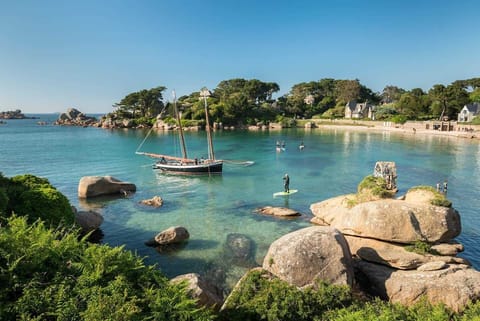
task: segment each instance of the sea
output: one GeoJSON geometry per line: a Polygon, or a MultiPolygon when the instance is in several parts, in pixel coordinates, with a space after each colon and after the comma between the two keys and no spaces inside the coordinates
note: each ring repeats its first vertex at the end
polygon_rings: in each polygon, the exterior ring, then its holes
{"type": "MultiPolygon", "coordinates": [[[[352,129],[292,129],[257,131],[232,130],[214,131],[213,136],[216,158],[225,160],[223,174],[210,176],[177,176],[163,174],[151,168],[154,160],[137,154],[136,151],[160,153],[171,155],[179,154],[177,132],[133,129],[105,129],[90,127],[58,126],[53,125],[59,114],[29,114],[36,119],[8,120],[0,126],[0,172],[7,177],[29,173],[46,179],[69,199],[78,210],[95,210],[103,215],[104,221],[98,234],[98,242],[112,246],[121,246],[144,258],[145,264],[156,265],[168,278],[187,273],[197,273],[211,280],[227,293],[245,272],[253,266],[260,266],[271,242],[286,234],[311,225],[310,205],[342,194],[355,193],[359,182],[366,176],[372,174],[376,161],[394,161],[397,168],[399,196],[412,187],[422,185],[436,186],[448,180],[448,198],[461,215],[462,231],[456,240],[464,245],[465,251],[458,255],[469,260],[475,269],[480,269],[480,145],[478,141],[462,138],[352,129]],[[137,191],[125,197],[106,197],[84,200],[78,198],[78,184],[83,176],[107,176],[136,184],[137,191]],[[167,248],[150,248],[144,244],[158,233],[172,226],[183,226],[189,231],[190,239],[180,246],[167,248]],[[256,210],[265,206],[289,207],[303,214],[295,219],[285,219],[257,214],[256,210]],[[287,172],[290,177],[290,188],[299,191],[287,197],[273,197],[274,192],[283,191],[283,177],[287,172]],[[141,205],[139,201],[159,196],[165,201],[162,207],[155,208],[141,205]],[[275,146],[277,141],[285,142],[285,151],[277,152],[275,146]],[[303,150],[298,148],[302,140],[305,146],[303,150]]],[[[207,157],[207,139],[204,131],[186,131],[185,136],[189,157],[207,157]]]]}

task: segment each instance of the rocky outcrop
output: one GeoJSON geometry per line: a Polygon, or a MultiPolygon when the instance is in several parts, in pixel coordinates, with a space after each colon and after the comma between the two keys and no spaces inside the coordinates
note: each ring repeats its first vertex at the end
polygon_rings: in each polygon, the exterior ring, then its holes
{"type": "Polygon", "coordinates": [[[278,207],[266,206],[256,210],[256,212],[262,214],[266,215],[270,215],[282,217],[293,217],[302,215],[299,212],[292,209],[287,208],[283,207],[278,207]]]}
{"type": "Polygon", "coordinates": [[[87,198],[99,196],[104,195],[111,195],[118,194],[124,196],[130,192],[135,192],[136,188],[135,184],[130,183],[121,181],[111,176],[86,176],[81,178],[78,188],[78,198],[87,198]]]}
{"type": "Polygon", "coordinates": [[[359,237],[344,235],[349,245],[351,253],[364,260],[384,265],[403,270],[416,269],[422,265],[431,262],[440,262],[458,264],[464,264],[469,265],[469,262],[463,258],[455,257],[456,253],[453,255],[434,255],[429,253],[421,254],[407,250],[406,245],[359,237]]]}
{"type": "Polygon", "coordinates": [[[433,304],[443,303],[454,311],[462,311],[469,302],[480,299],[480,273],[467,265],[457,264],[446,264],[441,261],[436,270],[428,270],[424,271],[414,270],[405,271],[395,269],[381,265],[368,262],[362,260],[357,262],[356,267],[365,277],[363,281],[363,287],[368,288],[370,293],[377,295],[392,302],[399,303],[409,306],[426,297],[429,302],[433,304]],[[438,269],[439,266],[445,268],[438,269]]]}
{"type": "Polygon", "coordinates": [[[27,117],[20,111],[22,110],[16,109],[18,110],[4,111],[0,112],[0,119],[32,119],[36,117],[27,117]]]}
{"type": "Polygon", "coordinates": [[[354,278],[351,254],[344,236],[336,229],[328,227],[323,227],[315,226],[298,230],[283,236],[272,243],[263,261],[263,268],[276,276],[292,285],[300,287],[314,285],[319,279],[333,284],[345,284],[351,286],[354,278]]]}
{"type": "Polygon", "coordinates": [[[437,206],[431,204],[452,204],[443,195],[428,187],[417,187],[408,191],[404,197],[397,199],[372,200],[359,203],[360,198],[353,194],[341,196],[311,205],[312,213],[316,216],[312,219],[313,223],[330,226],[339,230],[344,234],[355,260],[356,278],[364,291],[391,301],[409,305],[414,304],[424,296],[432,305],[442,303],[456,311],[461,311],[470,300],[480,299],[480,273],[471,268],[468,261],[456,255],[463,250],[463,246],[452,240],[461,233],[461,225],[459,213],[453,208],[446,206],[437,206]]]}
{"type": "Polygon", "coordinates": [[[81,126],[91,126],[96,123],[97,123],[97,119],[95,117],[87,116],[83,113],[74,108],[69,108],[65,113],[61,113],[55,123],[53,124],[58,125],[81,126]]]}
{"type": "Polygon", "coordinates": [[[198,274],[194,273],[190,273],[188,274],[180,275],[169,281],[173,283],[178,283],[185,282],[187,287],[186,287],[189,294],[192,298],[196,300],[199,307],[210,307],[216,310],[219,310],[223,303],[223,296],[221,290],[209,283],[198,274]]]}
{"type": "Polygon", "coordinates": [[[433,243],[447,242],[460,234],[461,230],[460,217],[456,209],[428,204],[417,204],[395,199],[387,199],[361,203],[349,208],[347,197],[340,197],[311,205],[310,209],[315,216],[314,223],[319,222],[333,226],[346,235],[350,235],[407,244],[422,241],[433,243]]]}

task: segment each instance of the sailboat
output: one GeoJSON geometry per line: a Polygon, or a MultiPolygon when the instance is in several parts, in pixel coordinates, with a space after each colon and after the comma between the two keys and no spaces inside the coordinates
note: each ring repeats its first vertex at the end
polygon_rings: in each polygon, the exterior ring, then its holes
{"type": "Polygon", "coordinates": [[[179,174],[221,174],[223,167],[223,160],[219,160],[215,159],[211,130],[209,119],[207,103],[207,99],[210,93],[206,88],[201,90],[200,95],[204,100],[205,109],[206,125],[208,148],[208,159],[194,159],[188,158],[184,134],[179,112],[176,103],[175,91],[173,93],[174,111],[178,128],[178,132],[181,150],[182,152],[182,157],[178,157],[153,153],[141,152],[135,152],[138,154],[148,156],[158,160],[153,164],[153,168],[166,173],[179,174]]]}

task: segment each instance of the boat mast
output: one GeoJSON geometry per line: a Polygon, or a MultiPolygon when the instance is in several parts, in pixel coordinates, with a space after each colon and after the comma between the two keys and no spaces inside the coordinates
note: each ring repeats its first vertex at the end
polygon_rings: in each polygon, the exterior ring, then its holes
{"type": "Polygon", "coordinates": [[[173,91],[174,109],[177,122],[178,126],[178,130],[181,143],[182,154],[182,158],[187,159],[187,153],[186,149],[184,136],[183,129],[181,122],[180,116],[176,103],[176,96],[175,91],[173,91]]]}
{"type": "Polygon", "coordinates": [[[204,101],[205,112],[206,122],[206,128],[208,144],[208,149],[209,159],[214,160],[215,160],[211,131],[209,120],[207,104],[207,98],[211,95],[209,90],[208,89],[204,87],[200,92],[200,96],[203,97],[204,101]]]}

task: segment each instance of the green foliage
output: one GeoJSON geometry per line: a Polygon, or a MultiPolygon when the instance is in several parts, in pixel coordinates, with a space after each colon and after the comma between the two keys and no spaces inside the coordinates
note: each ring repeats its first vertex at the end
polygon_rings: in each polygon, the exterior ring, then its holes
{"type": "Polygon", "coordinates": [[[480,321],[480,301],[476,301],[478,302],[468,304],[465,310],[461,315],[455,316],[454,320],[457,321],[480,321]]]}
{"type": "Polygon", "coordinates": [[[480,117],[478,116],[474,118],[473,119],[471,123],[471,124],[476,125],[480,125],[480,117]]]}
{"type": "Polygon", "coordinates": [[[404,115],[395,115],[390,118],[390,121],[394,122],[396,124],[403,124],[407,121],[407,117],[404,115]]]}
{"type": "Polygon", "coordinates": [[[375,116],[377,120],[385,120],[390,119],[394,116],[398,114],[398,113],[396,109],[393,104],[384,104],[386,105],[379,106],[375,111],[375,116]]]}
{"type": "Polygon", "coordinates": [[[138,117],[140,118],[135,118],[133,121],[135,126],[143,125],[147,126],[151,126],[156,122],[156,118],[154,117],[138,117]]]}
{"type": "Polygon", "coordinates": [[[431,245],[423,241],[416,241],[414,244],[406,246],[405,247],[406,250],[412,252],[423,255],[431,253],[433,254],[431,249],[431,245]]]}
{"type": "Polygon", "coordinates": [[[480,102],[480,88],[477,88],[469,94],[469,97],[472,102],[480,102]]]}
{"type": "Polygon", "coordinates": [[[358,195],[366,194],[370,194],[376,197],[383,198],[392,198],[392,191],[387,189],[387,184],[384,178],[380,177],[374,177],[373,175],[369,175],[364,178],[359,184],[357,188],[358,195]]]}
{"type": "Polygon", "coordinates": [[[310,320],[321,315],[330,309],[340,308],[351,302],[352,298],[348,287],[344,286],[336,286],[330,285],[320,282],[315,289],[311,288],[301,290],[279,279],[268,279],[262,275],[263,271],[252,271],[248,275],[237,289],[232,293],[224,310],[221,315],[221,320],[228,320],[232,321],[239,320],[310,320]]]}
{"type": "Polygon", "coordinates": [[[322,114],[322,117],[327,118],[333,119],[338,118],[342,118],[344,117],[344,113],[345,107],[342,105],[338,106],[336,106],[334,107],[329,109],[322,114]]]}
{"type": "Polygon", "coordinates": [[[372,301],[359,304],[358,302],[355,304],[345,308],[336,310],[332,310],[328,312],[326,317],[318,320],[352,321],[356,321],[360,320],[365,321],[451,321],[451,313],[448,309],[441,305],[433,306],[429,304],[424,300],[420,300],[420,302],[409,308],[405,307],[401,305],[384,302],[378,299],[372,301]]]}
{"type": "Polygon", "coordinates": [[[68,233],[64,230],[48,230],[40,220],[30,226],[24,217],[11,216],[0,230],[0,309],[0,320],[147,320],[213,320],[211,312],[197,307],[195,301],[188,296],[184,286],[171,284],[154,266],[145,266],[142,259],[118,247],[112,248],[105,245],[88,244],[83,240],[79,241],[77,233],[68,233]]]}
{"type": "MultiPolygon", "coordinates": [[[[480,100],[479,78],[456,81],[448,85],[436,84],[426,93],[420,88],[414,88],[408,91],[392,85],[387,85],[379,95],[360,83],[359,79],[339,79],[325,78],[318,81],[303,82],[293,85],[289,92],[275,99],[271,97],[281,89],[276,83],[250,79],[235,78],[221,81],[207,100],[211,119],[226,125],[235,125],[254,124],[259,121],[270,122],[279,115],[288,117],[309,119],[316,115],[321,115],[325,118],[343,118],[345,104],[350,101],[368,102],[376,106],[375,116],[377,120],[390,120],[401,125],[408,119],[423,120],[444,117],[455,120],[458,113],[465,104],[480,100]]],[[[160,86],[152,89],[145,89],[128,94],[119,103],[113,104],[117,109],[110,117],[116,119],[128,118],[133,119],[141,118],[135,125],[148,125],[150,119],[165,111],[162,92],[167,88],[160,86]]],[[[183,119],[198,120],[205,120],[204,101],[197,91],[178,98],[178,108],[183,111],[183,119]]],[[[166,116],[173,115],[172,103],[166,103],[166,116]]]]}
{"type": "Polygon", "coordinates": [[[162,93],[167,88],[163,86],[159,86],[148,90],[146,89],[131,93],[126,96],[118,103],[114,104],[117,109],[116,113],[121,116],[126,117],[132,118],[134,119],[138,117],[155,117],[162,109],[164,105],[163,102],[163,97],[162,93]]]}
{"type": "Polygon", "coordinates": [[[57,225],[61,223],[68,225],[74,224],[74,214],[68,199],[51,185],[47,179],[28,174],[13,177],[10,179],[3,179],[0,183],[0,204],[4,204],[7,199],[7,206],[0,205],[0,211],[4,217],[8,217],[13,213],[28,217],[29,223],[41,219],[49,224],[57,225]],[[6,192],[2,194],[1,190],[6,192]]]}
{"type": "Polygon", "coordinates": [[[443,196],[439,197],[434,197],[436,198],[432,199],[431,204],[437,206],[446,207],[450,207],[452,206],[452,202],[447,199],[443,196]]]}

